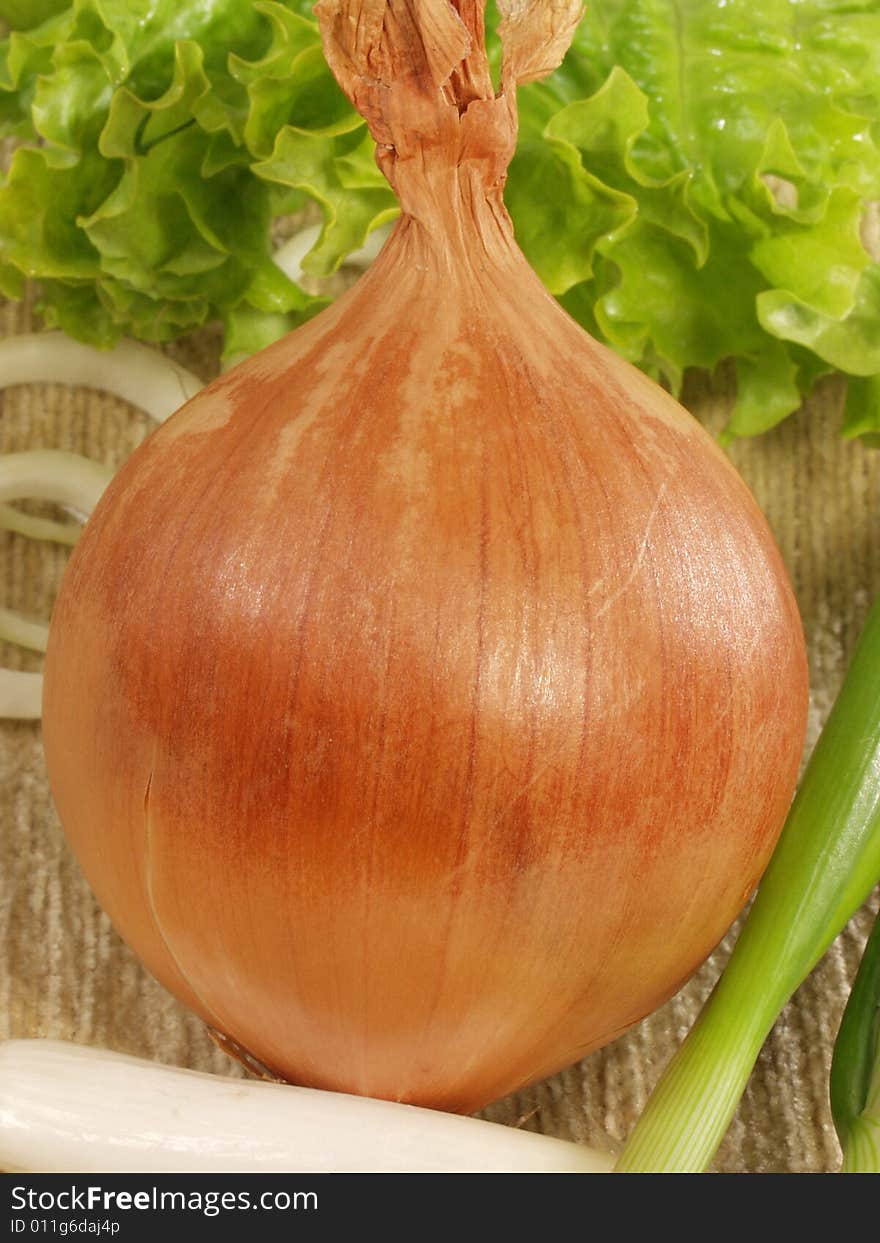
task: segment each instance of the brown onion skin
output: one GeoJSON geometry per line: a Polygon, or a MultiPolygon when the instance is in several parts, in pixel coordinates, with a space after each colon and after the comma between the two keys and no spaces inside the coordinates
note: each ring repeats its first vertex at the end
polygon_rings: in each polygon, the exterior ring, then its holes
{"type": "Polygon", "coordinates": [[[44,741],[52,788],[65,831],[102,905],[154,974],[208,1022],[283,1079],[466,1112],[569,1064],[624,1030],[671,995],[722,938],[766,866],[792,796],[805,733],[808,677],[799,616],[781,559],[760,510],[720,449],[670,396],[584,333],[547,294],[516,248],[499,192],[466,160],[426,211],[406,213],[376,264],[355,287],[313,321],[211,385],[147,440],[113,481],[73,554],[54,613],[46,669],[44,741]]]}

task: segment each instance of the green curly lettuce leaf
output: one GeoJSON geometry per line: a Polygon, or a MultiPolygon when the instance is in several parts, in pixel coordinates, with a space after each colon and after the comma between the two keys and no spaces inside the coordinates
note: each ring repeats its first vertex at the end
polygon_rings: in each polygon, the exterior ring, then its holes
{"type": "Polygon", "coordinates": [[[316,24],[303,15],[310,5],[212,0],[77,0],[72,4],[44,3],[33,14],[46,20],[25,22],[27,6],[0,0],[0,14],[12,30],[0,50],[0,121],[7,133],[37,140],[17,148],[0,190],[0,290],[19,297],[25,277],[38,280],[45,322],[95,344],[108,345],[124,333],[158,343],[218,320],[225,326],[227,353],[259,349],[325,305],[283,274],[270,258],[273,220],[315,201],[324,212],[325,229],[305,267],[314,272],[331,273],[396,207],[394,196],[377,171],[364,122],[354,115],[323,60],[316,24]]]}
{"type": "MultiPolygon", "coordinates": [[[[764,432],[797,408],[818,376],[836,370],[856,377],[877,377],[880,346],[880,246],[866,237],[868,217],[880,197],[880,0],[653,0],[591,0],[567,62],[553,79],[522,91],[522,140],[511,171],[509,199],[525,251],[547,284],[577,318],[626,357],[676,390],[687,367],[711,368],[725,358],[735,359],[738,393],[727,435],[750,435],[764,432]],[[550,213],[534,192],[539,182],[566,189],[575,211],[571,228],[558,227],[555,251],[541,225],[550,213]]],[[[877,378],[858,380],[846,414],[846,435],[871,435],[880,431],[877,378]]]]}
{"type": "MultiPolygon", "coordinates": [[[[557,74],[520,90],[520,139],[506,194],[521,245],[548,287],[587,329],[676,392],[686,371],[733,359],[738,392],[727,436],[764,433],[798,407],[818,377],[836,371],[851,377],[842,432],[874,440],[880,427],[880,0],[589,0],[572,49],[557,74]]],[[[20,297],[26,279],[38,280],[45,319],[84,339],[107,344],[124,332],[159,342],[219,319],[229,353],[257,349],[315,312],[323,302],[278,272],[270,258],[274,219],[316,204],[325,225],[303,268],[316,278],[333,272],[398,205],[374,162],[371,139],[326,68],[309,0],[0,0],[0,16],[10,32],[0,46],[0,130],[23,140],[0,187],[0,291],[20,297]]]]}

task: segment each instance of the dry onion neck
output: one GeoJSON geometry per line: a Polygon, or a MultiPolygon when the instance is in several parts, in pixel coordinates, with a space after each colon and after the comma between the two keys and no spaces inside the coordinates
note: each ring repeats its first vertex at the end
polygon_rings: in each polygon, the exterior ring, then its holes
{"type": "MultiPolygon", "coordinates": [[[[437,4],[429,15],[414,16],[408,4],[367,5],[351,0],[343,4],[321,0],[315,11],[321,25],[328,61],[343,89],[368,122],[377,146],[377,162],[397,194],[405,217],[435,243],[452,274],[469,265],[478,238],[487,256],[501,250],[512,256],[512,225],[501,198],[507,169],[516,147],[516,110],[517,40],[506,46],[507,59],[501,91],[495,96],[485,47],[483,3],[437,4]],[[430,37],[426,37],[419,23],[430,21],[430,37]]],[[[563,4],[556,9],[581,9],[579,5],[563,4]]]]}

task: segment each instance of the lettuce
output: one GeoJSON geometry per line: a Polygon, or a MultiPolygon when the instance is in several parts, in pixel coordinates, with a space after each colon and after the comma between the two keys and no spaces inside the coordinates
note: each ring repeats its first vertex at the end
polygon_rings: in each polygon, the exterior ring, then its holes
{"type": "MultiPolygon", "coordinates": [[[[510,171],[507,200],[524,250],[550,290],[585,327],[676,392],[687,369],[734,360],[738,391],[727,436],[762,433],[795,410],[818,377],[835,371],[851,376],[843,434],[876,438],[880,428],[880,0],[591,0],[570,54],[553,78],[521,89],[521,141],[510,171]]],[[[317,203],[325,225],[304,267],[316,276],[332,273],[398,206],[375,165],[369,134],[326,70],[309,0],[0,0],[9,35],[0,45],[0,129],[22,141],[0,186],[0,290],[19,297],[27,277],[39,281],[44,319],[83,339],[106,345],[124,333],[159,342],[219,319],[228,353],[260,348],[324,304],[279,272],[270,258],[274,219],[317,203]]]]}
{"type": "Polygon", "coordinates": [[[316,25],[304,15],[310,4],[219,0],[46,0],[36,8],[43,21],[22,22],[23,4],[0,0],[0,14],[12,31],[0,48],[0,120],[6,133],[32,140],[16,150],[0,191],[0,290],[18,297],[25,276],[38,280],[45,322],[98,345],[109,345],[123,333],[160,343],[219,319],[224,327],[227,354],[266,345],[325,305],[281,273],[271,259],[271,222],[316,200],[323,210],[325,227],[308,265],[313,273],[331,273],[376,225],[397,212],[395,198],[376,168],[365,124],[351,110],[324,63],[316,25]]]}

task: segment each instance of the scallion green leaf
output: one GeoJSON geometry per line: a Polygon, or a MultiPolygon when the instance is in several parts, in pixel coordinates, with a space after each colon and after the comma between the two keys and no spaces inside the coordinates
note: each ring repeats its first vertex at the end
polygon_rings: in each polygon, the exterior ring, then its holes
{"type": "Polygon", "coordinates": [[[880,918],[879,916],[864,953],[838,1033],[831,1069],[831,1105],[835,1124],[844,1154],[844,1172],[880,1172],[880,918]]]}

